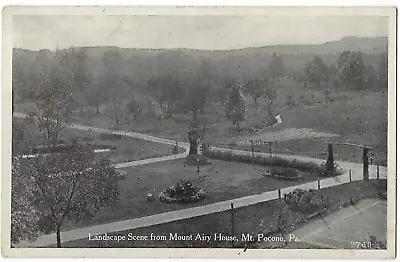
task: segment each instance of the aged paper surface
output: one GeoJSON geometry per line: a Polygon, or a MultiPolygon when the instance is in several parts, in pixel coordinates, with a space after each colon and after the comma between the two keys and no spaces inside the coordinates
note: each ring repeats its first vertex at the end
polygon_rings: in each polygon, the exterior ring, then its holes
{"type": "Polygon", "coordinates": [[[3,57],[2,62],[3,128],[2,139],[12,146],[2,148],[2,253],[9,257],[134,257],[275,258],[391,258],[395,257],[396,150],[396,111],[395,66],[396,54],[395,9],[387,7],[306,8],[299,7],[6,7],[3,11],[3,57]]]}

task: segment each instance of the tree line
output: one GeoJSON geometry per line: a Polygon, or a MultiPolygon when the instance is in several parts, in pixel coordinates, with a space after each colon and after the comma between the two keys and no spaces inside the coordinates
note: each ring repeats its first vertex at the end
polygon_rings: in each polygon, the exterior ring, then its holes
{"type": "Polygon", "coordinates": [[[334,89],[360,91],[382,91],[387,89],[388,73],[388,57],[387,53],[382,53],[380,60],[379,67],[376,71],[371,65],[366,65],[364,62],[364,56],[362,52],[344,51],[339,56],[336,65],[327,65],[320,56],[316,56],[301,69],[293,73],[291,77],[296,81],[298,85],[304,85],[304,87],[323,89],[334,89]]]}

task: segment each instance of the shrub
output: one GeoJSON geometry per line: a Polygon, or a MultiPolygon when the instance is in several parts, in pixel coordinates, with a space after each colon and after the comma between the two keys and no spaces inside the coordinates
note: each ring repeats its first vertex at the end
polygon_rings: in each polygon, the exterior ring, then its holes
{"type": "MultiPolygon", "coordinates": [[[[269,175],[270,176],[274,178],[286,180],[299,180],[303,179],[303,177],[299,172],[297,169],[288,167],[272,167],[269,175]]],[[[265,176],[268,176],[266,173],[265,176]]]]}
{"type": "Polygon", "coordinates": [[[332,165],[329,161],[325,161],[327,162],[321,164],[319,170],[320,175],[323,177],[327,177],[336,176],[341,174],[340,168],[336,161],[332,162],[334,163],[332,165]]]}
{"type": "Polygon", "coordinates": [[[204,199],[206,195],[205,191],[203,189],[193,186],[191,181],[187,180],[180,180],[176,185],[164,190],[160,193],[159,197],[162,202],[171,203],[184,203],[195,202],[204,199]]]}
{"type": "Polygon", "coordinates": [[[329,206],[329,202],[327,196],[323,195],[316,190],[312,189],[306,190],[300,189],[296,189],[291,192],[284,195],[284,200],[287,205],[291,208],[305,213],[311,213],[318,212],[329,206]]]}

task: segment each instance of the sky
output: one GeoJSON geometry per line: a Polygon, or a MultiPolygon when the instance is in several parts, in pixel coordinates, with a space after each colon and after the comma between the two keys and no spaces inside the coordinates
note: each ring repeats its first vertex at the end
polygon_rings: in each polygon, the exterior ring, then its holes
{"type": "Polygon", "coordinates": [[[21,15],[13,17],[13,47],[35,50],[45,49],[68,48],[74,46],[116,46],[126,48],[147,48],[152,49],[175,48],[186,48],[212,50],[224,50],[274,45],[299,44],[317,44],[339,40],[346,36],[370,37],[387,36],[388,32],[388,21],[386,17],[370,16],[233,16],[107,16],[103,15],[89,16],[80,15],[68,16],[21,15]]]}

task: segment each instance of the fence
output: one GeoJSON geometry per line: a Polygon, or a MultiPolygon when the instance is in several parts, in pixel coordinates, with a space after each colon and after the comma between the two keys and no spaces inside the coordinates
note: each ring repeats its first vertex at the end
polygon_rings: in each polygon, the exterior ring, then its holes
{"type": "MultiPolygon", "coordinates": [[[[270,236],[279,235],[286,236],[287,234],[313,218],[319,217],[324,220],[324,215],[331,213],[345,207],[355,205],[360,201],[367,198],[386,198],[387,181],[381,178],[377,180],[363,181],[355,182],[362,179],[362,171],[356,172],[349,170],[350,171],[338,177],[314,181],[309,183],[293,187],[276,190],[276,198],[269,201],[279,201],[281,207],[276,210],[268,210],[269,218],[265,218],[264,224],[264,228],[260,228],[258,234],[261,233],[265,236],[270,236]],[[353,183],[363,183],[363,186],[358,185],[353,183]],[[300,197],[305,193],[308,197],[300,197]],[[302,202],[307,198],[309,201],[302,202]],[[342,186],[339,188],[334,186],[342,186]]],[[[231,223],[229,231],[233,234],[242,232],[241,224],[235,217],[235,208],[231,203],[231,223]]],[[[234,247],[257,247],[256,241],[248,241],[239,242],[234,247]]]]}

